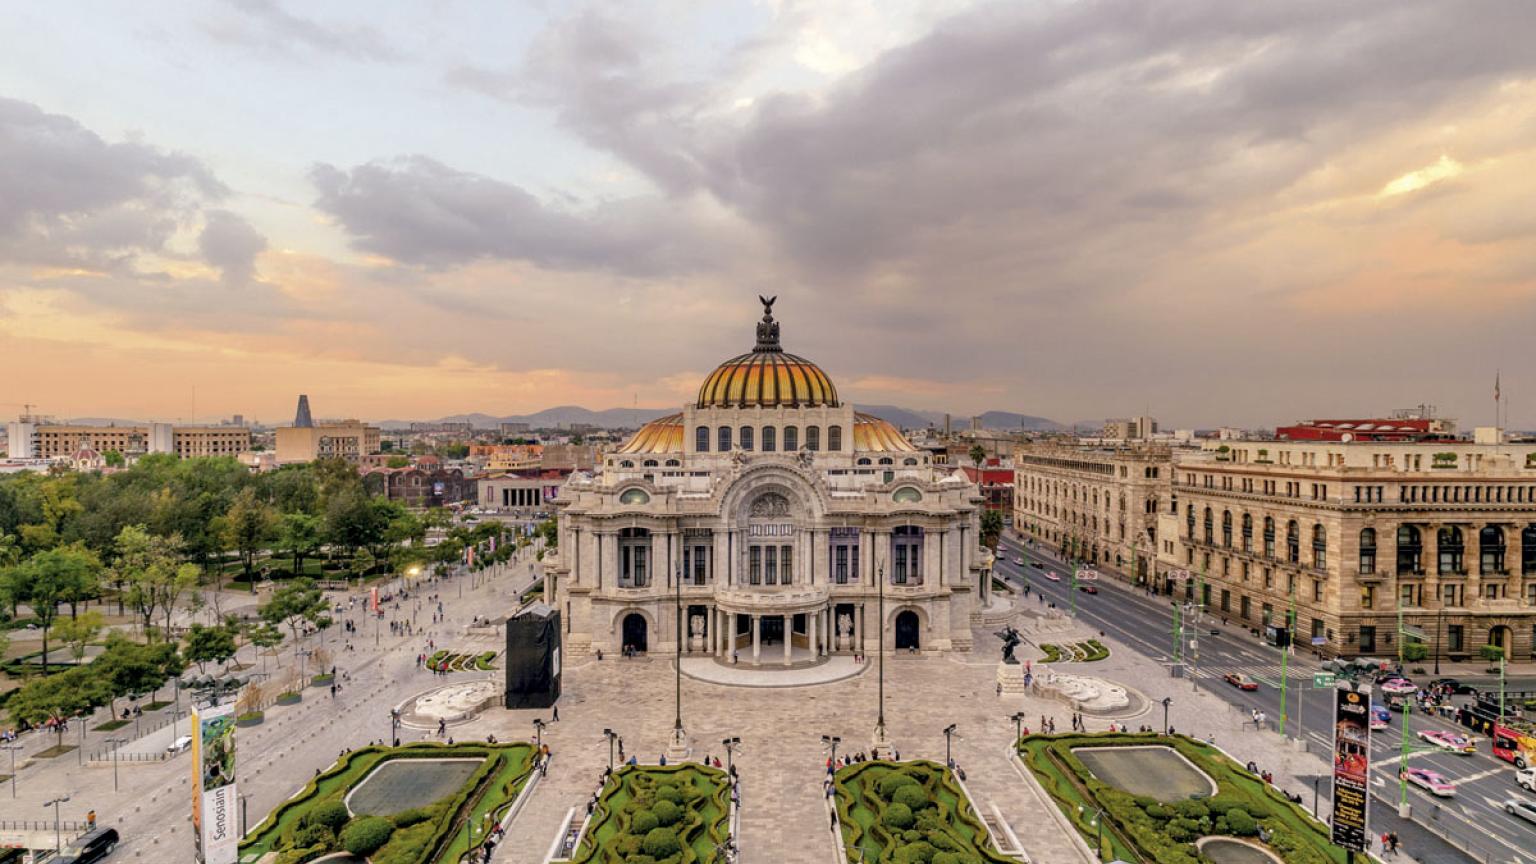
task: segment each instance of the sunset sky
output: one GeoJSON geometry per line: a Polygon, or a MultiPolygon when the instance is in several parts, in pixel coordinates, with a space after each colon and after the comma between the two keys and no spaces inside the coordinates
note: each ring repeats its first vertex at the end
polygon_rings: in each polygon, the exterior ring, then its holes
{"type": "Polygon", "coordinates": [[[0,24],[0,418],[32,402],[49,415],[173,419],[195,416],[285,419],[305,391],[317,416],[413,419],[461,412],[524,413],[559,404],[679,406],[720,359],[751,349],[759,294],[777,295],[785,348],[820,362],[849,400],[957,412],[1012,410],[1068,421],[1151,412],[1167,425],[1270,425],[1306,417],[1364,415],[1429,401],[1470,427],[1490,423],[1496,369],[1516,427],[1536,424],[1536,2],[1163,0],[974,3],[909,0],[606,3],[116,2],[10,4],[0,24]]]}

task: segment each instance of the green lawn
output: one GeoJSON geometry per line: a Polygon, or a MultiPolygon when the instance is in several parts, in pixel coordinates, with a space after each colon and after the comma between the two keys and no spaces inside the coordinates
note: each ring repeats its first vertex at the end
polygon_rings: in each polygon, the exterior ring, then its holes
{"type": "Polygon", "coordinates": [[[341,800],[381,762],[394,759],[480,757],[484,760],[469,781],[454,794],[420,809],[426,818],[397,828],[386,845],[371,857],[375,864],[437,864],[457,861],[457,853],[465,852],[464,824],[473,824],[482,832],[493,814],[500,814],[511,805],[531,774],[533,747],[525,742],[502,744],[467,743],[448,746],[427,741],[396,748],[368,747],[350,753],[328,771],[306,784],[302,791],[260,822],[240,843],[241,862],[254,862],[270,851],[277,851],[279,864],[297,860],[314,847],[301,844],[307,813],[322,803],[341,800]]]}
{"type": "Polygon", "coordinates": [[[1095,733],[1026,736],[1020,744],[1020,756],[1061,810],[1092,845],[1100,834],[1092,819],[1101,806],[1106,811],[1101,858],[1164,864],[1194,864],[1200,859],[1192,841],[1199,836],[1222,834],[1252,836],[1260,827],[1269,838],[1267,846],[1289,864],[1348,864],[1346,853],[1331,845],[1325,826],[1208,744],[1184,737],[1151,734],[1095,733]],[[1072,751],[1079,747],[1150,745],[1165,745],[1178,751],[1214,780],[1218,789],[1215,796],[1162,804],[1149,797],[1134,796],[1097,778],[1072,751]]]}
{"type": "Polygon", "coordinates": [[[686,763],[667,766],[621,766],[614,774],[600,796],[598,808],[573,860],[577,864],[616,864],[642,852],[645,842],[656,832],[673,834],[681,846],[681,857],[663,856],[658,860],[675,860],[679,864],[709,864],[716,860],[715,849],[729,838],[729,785],[725,772],[695,764],[686,763]],[[675,821],[668,821],[666,802],[676,803],[675,821]]]}
{"type": "Polygon", "coordinates": [[[872,862],[929,861],[933,864],[957,864],[973,862],[1013,862],[993,849],[986,829],[950,771],[931,761],[892,762],[871,761],[844,767],[835,774],[838,813],[849,859],[872,862]]]}

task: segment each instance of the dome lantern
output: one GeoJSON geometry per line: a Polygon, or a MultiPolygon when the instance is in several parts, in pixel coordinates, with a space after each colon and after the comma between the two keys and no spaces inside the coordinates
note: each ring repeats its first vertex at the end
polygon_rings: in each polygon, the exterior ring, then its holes
{"type": "Polygon", "coordinates": [[[700,389],[696,403],[696,408],[803,407],[839,407],[836,390],[826,373],[812,361],[784,351],[780,342],[780,324],[772,317],[772,307],[777,298],[759,297],[765,309],[763,317],[756,327],[757,340],[753,351],[727,360],[708,376],[700,389]]]}

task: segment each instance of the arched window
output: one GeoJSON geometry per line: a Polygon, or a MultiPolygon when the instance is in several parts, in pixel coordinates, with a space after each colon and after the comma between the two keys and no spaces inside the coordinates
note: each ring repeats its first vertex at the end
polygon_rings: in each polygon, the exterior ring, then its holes
{"type": "Polygon", "coordinates": [[[894,464],[893,458],[888,457],[883,457],[878,460],[878,465],[890,465],[894,464]]]}
{"type": "Polygon", "coordinates": [[[839,425],[828,426],[827,443],[827,449],[832,452],[841,452],[842,436],[842,431],[839,425]]]}
{"type": "Polygon", "coordinates": [[[1241,520],[1241,547],[1243,552],[1248,553],[1252,553],[1253,549],[1253,521],[1250,514],[1244,513],[1241,520]]]}
{"type": "Polygon", "coordinates": [[[1320,523],[1315,523],[1312,530],[1312,566],[1316,569],[1327,569],[1327,544],[1325,527],[1320,523]]]}
{"type": "Polygon", "coordinates": [[[642,463],[643,467],[659,467],[658,461],[654,459],[649,459],[642,463]]]}
{"type": "Polygon", "coordinates": [[[718,428],[718,450],[723,453],[731,451],[732,438],[731,427],[723,426],[718,428]]]}
{"type": "Polygon", "coordinates": [[[1521,531],[1521,549],[1522,575],[1536,575],[1536,525],[1529,525],[1521,531]]]}
{"type": "Polygon", "coordinates": [[[1196,537],[1196,520],[1195,509],[1193,505],[1188,505],[1186,513],[1187,533],[1191,541],[1194,541],[1196,537]]]}
{"type": "Polygon", "coordinates": [[[680,467],[680,461],[676,459],[668,459],[665,463],[665,467],[680,467]]]}
{"type": "Polygon", "coordinates": [[[783,448],[785,452],[793,452],[798,451],[799,447],[798,434],[798,427],[792,426],[788,426],[784,428],[784,435],[783,448]]]}
{"type": "Polygon", "coordinates": [[[1276,528],[1274,518],[1265,516],[1263,527],[1263,533],[1264,555],[1270,558],[1275,558],[1276,528]]]}
{"type": "Polygon", "coordinates": [[[619,463],[621,468],[634,468],[634,462],[630,460],[624,460],[619,463]]]}
{"type": "Polygon", "coordinates": [[[871,459],[864,457],[857,460],[856,464],[862,466],[867,466],[872,464],[871,459]]]}
{"type": "Polygon", "coordinates": [[[1423,573],[1422,554],[1422,536],[1419,529],[1412,525],[1400,525],[1396,532],[1397,552],[1397,575],[1419,575],[1423,573]]]}
{"type": "Polygon", "coordinates": [[[1213,511],[1209,506],[1204,509],[1203,530],[1204,542],[1208,544],[1214,544],[1214,522],[1213,511]]]}
{"type": "Polygon", "coordinates": [[[1374,573],[1376,565],[1377,539],[1375,529],[1367,527],[1361,530],[1359,541],[1359,571],[1363,576],[1374,573]]]}
{"type": "Polygon", "coordinates": [[[705,426],[698,426],[696,430],[695,448],[697,452],[708,452],[709,448],[709,429],[705,426]]]}
{"type": "Polygon", "coordinates": [[[763,452],[775,452],[777,448],[776,433],[776,427],[766,426],[761,429],[762,435],[762,446],[761,448],[763,452]]]}
{"type": "Polygon", "coordinates": [[[1489,525],[1482,528],[1479,533],[1480,571],[1481,575],[1505,575],[1505,537],[1501,527],[1489,525]]]}
{"type": "Polygon", "coordinates": [[[909,457],[903,460],[903,466],[914,466],[918,465],[918,459],[909,457]]]}
{"type": "Polygon", "coordinates": [[[1222,543],[1224,547],[1230,548],[1232,545],[1232,517],[1230,511],[1224,511],[1222,518],[1222,543]]]}
{"type": "Polygon", "coordinates": [[[806,427],[806,442],[805,446],[808,451],[820,451],[820,427],[813,425],[806,427]]]}
{"type": "Polygon", "coordinates": [[[753,427],[747,426],[741,426],[738,431],[738,435],[739,445],[743,450],[750,451],[754,449],[754,432],[753,427]]]}
{"type": "Polygon", "coordinates": [[[1287,556],[1286,560],[1290,563],[1295,564],[1299,564],[1299,550],[1300,546],[1299,525],[1296,520],[1290,520],[1287,525],[1286,533],[1287,545],[1287,556]]]}
{"type": "Polygon", "coordinates": [[[1437,536],[1438,568],[1439,573],[1462,575],[1466,574],[1464,555],[1464,541],[1461,529],[1455,526],[1446,526],[1439,529],[1437,536]]]}

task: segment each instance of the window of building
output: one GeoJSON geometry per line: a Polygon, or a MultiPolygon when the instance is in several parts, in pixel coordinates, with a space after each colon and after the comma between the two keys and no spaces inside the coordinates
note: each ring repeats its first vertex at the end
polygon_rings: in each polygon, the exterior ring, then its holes
{"type": "Polygon", "coordinates": [[[1311,622],[1311,636],[1313,640],[1324,638],[1324,633],[1325,623],[1323,619],[1315,618],[1311,622]]]}
{"type": "Polygon", "coordinates": [[[1275,558],[1276,530],[1275,523],[1273,517],[1265,517],[1263,525],[1263,533],[1264,555],[1269,558],[1275,558]]]}
{"type": "Polygon", "coordinates": [[[1374,574],[1376,563],[1376,533],[1374,528],[1368,528],[1361,529],[1359,543],[1359,573],[1364,574],[1374,574]]]}
{"type": "Polygon", "coordinates": [[[842,429],[839,425],[828,426],[827,435],[827,449],[832,452],[841,452],[842,448],[842,429]]]}
{"type": "Polygon", "coordinates": [[[1187,534],[1192,542],[1196,537],[1196,519],[1194,505],[1187,505],[1186,516],[1187,534]]]}
{"type": "Polygon", "coordinates": [[[788,545],[783,545],[779,547],[780,579],[780,584],[787,585],[793,584],[793,569],[792,546],[788,545]]]}
{"type": "Polygon", "coordinates": [[[1214,520],[1212,508],[1208,507],[1204,509],[1203,530],[1204,543],[1210,544],[1214,544],[1214,520]]]}
{"type": "Polygon", "coordinates": [[[1466,574],[1464,555],[1464,541],[1461,529],[1456,526],[1444,526],[1437,533],[1437,541],[1438,569],[1440,574],[1462,575],[1466,574]]]}
{"type": "Polygon", "coordinates": [[[793,452],[798,451],[799,447],[798,436],[798,427],[792,426],[788,426],[784,428],[784,435],[783,448],[785,452],[793,452]]]}
{"type": "Polygon", "coordinates": [[[833,584],[845,584],[858,581],[860,542],[858,528],[834,528],[830,531],[831,553],[830,571],[833,584]]]}
{"type": "Polygon", "coordinates": [[[1230,606],[1231,592],[1227,589],[1222,589],[1220,597],[1220,608],[1223,613],[1230,613],[1230,606]]]}
{"type": "Polygon", "coordinates": [[[1442,602],[1444,606],[1451,608],[1458,608],[1462,606],[1463,590],[1463,586],[1459,584],[1442,584],[1442,602]]]}
{"type": "Polygon", "coordinates": [[[1521,571],[1523,575],[1536,575],[1536,525],[1528,525],[1521,531],[1521,571]]]}
{"type": "Polygon", "coordinates": [[[1447,625],[1447,651],[1450,653],[1458,653],[1465,650],[1465,646],[1464,625],[1456,624],[1447,625]]]}
{"type": "Polygon", "coordinates": [[[1370,609],[1374,608],[1375,594],[1375,586],[1370,584],[1360,585],[1360,607],[1363,609],[1370,609]]]}
{"type": "Polygon", "coordinates": [[[747,426],[741,426],[738,431],[738,435],[739,445],[743,450],[750,451],[755,449],[754,440],[754,431],[753,427],[747,426]]]}
{"type": "Polygon", "coordinates": [[[918,526],[899,526],[892,533],[892,559],[894,565],[891,578],[892,584],[922,584],[922,574],[923,529],[918,526]]]}
{"type": "Polygon", "coordinates": [[[1231,548],[1232,544],[1232,517],[1230,511],[1224,511],[1222,518],[1222,542],[1224,547],[1231,548]]]}
{"type": "Polygon", "coordinates": [[[1325,527],[1320,523],[1315,523],[1312,530],[1312,554],[1313,558],[1312,565],[1315,569],[1327,569],[1327,544],[1325,527]]]}
{"type": "Polygon", "coordinates": [[[706,530],[701,532],[690,528],[685,536],[683,551],[683,576],[685,585],[701,586],[709,584],[712,577],[712,556],[713,550],[712,535],[706,530]]]}
{"type": "Polygon", "coordinates": [[[761,429],[761,448],[762,452],[776,452],[777,448],[776,431],[776,427],[766,426],[761,429]]]}
{"type": "Polygon", "coordinates": [[[1361,653],[1369,654],[1376,652],[1376,627],[1368,625],[1362,625],[1359,630],[1359,649],[1361,653]]]}
{"type": "Polygon", "coordinates": [[[1421,596],[1421,585],[1411,583],[1399,585],[1399,602],[1401,606],[1408,607],[1418,607],[1421,596]]]}
{"type": "Polygon", "coordinates": [[[1248,553],[1252,553],[1253,549],[1253,524],[1251,514],[1243,513],[1241,520],[1241,547],[1243,552],[1248,553]]]}
{"type": "Polygon", "coordinates": [[[1287,545],[1287,561],[1293,564],[1299,564],[1299,524],[1294,520],[1290,520],[1287,525],[1286,533],[1287,545]]]}
{"type": "Polygon", "coordinates": [[[820,427],[813,425],[806,427],[805,431],[806,435],[806,441],[805,446],[808,451],[820,451],[820,427]]]}
{"type": "Polygon", "coordinates": [[[1312,598],[1314,602],[1321,602],[1324,598],[1324,581],[1315,579],[1312,582],[1312,598]]]}
{"type": "Polygon", "coordinates": [[[1482,586],[1484,599],[1493,600],[1499,600],[1503,595],[1503,583],[1486,583],[1482,586]]]}
{"type": "Polygon", "coordinates": [[[709,448],[709,429],[705,426],[698,426],[696,430],[695,448],[697,452],[708,452],[709,448]]]}
{"type": "Polygon", "coordinates": [[[1240,614],[1243,619],[1248,619],[1251,615],[1251,598],[1244,594],[1240,599],[1240,614]]]}
{"type": "Polygon", "coordinates": [[[731,450],[732,435],[730,427],[723,426],[718,428],[718,448],[719,452],[725,453],[731,450]]]}
{"type": "Polygon", "coordinates": [[[1265,589],[1273,589],[1273,574],[1270,568],[1263,568],[1263,582],[1265,589]]]}
{"type": "Polygon", "coordinates": [[[629,588],[643,588],[649,584],[648,564],[651,541],[650,532],[643,528],[626,528],[621,530],[619,538],[620,566],[619,586],[629,588]]]}
{"type": "Polygon", "coordinates": [[[1505,543],[1504,532],[1501,527],[1489,525],[1482,528],[1479,533],[1480,571],[1483,575],[1503,575],[1507,572],[1505,565],[1505,543]]]}
{"type": "Polygon", "coordinates": [[[1422,575],[1422,535],[1418,527],[1411,525],[1400,525],[1397,531],[1397,575],[1422,575]]]}

